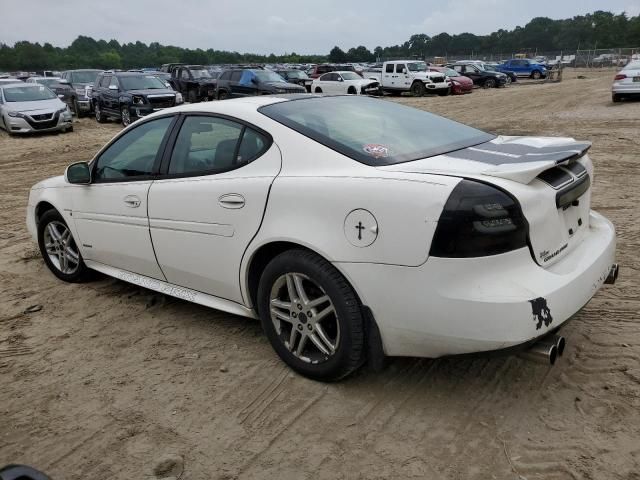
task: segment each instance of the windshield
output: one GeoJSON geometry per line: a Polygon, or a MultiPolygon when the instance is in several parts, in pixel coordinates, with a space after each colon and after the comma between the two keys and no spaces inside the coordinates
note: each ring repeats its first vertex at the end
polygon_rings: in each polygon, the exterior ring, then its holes
{"type": "Polygon", "coordinates": [[[445,68],[442,73],[449,77],[457,77],[461,75],[456,71],[455,70],[450,68],[445,68]]]}
{"type": "Polygon", "coordinates": [[[283,72],[285,74],[282,76],[286,76],[286,78],[295,79],[304,79],[309,78],[307,74],[302,71],[297,70],[293,71],[289,71],[283,72]]]}
{"type": "Polygon", "coordinates": [[[73,72],[71,74],[71,83],[94,83],[97,77],[102,71],[97,70],[93,70],[89,71],[73,72]]]}
{"type": "Polygon", "coordinates": [[[4,97],[7,102],[23,102],[45,100],[57,98],[57,95],[45,86],[42,85],[26,86],[9,87],[4,89],[4,97]]]}
{"type": "Polygon", "coordinates": [[[422,72],[427,71],[427,66],[425,62],[413,62],[411,63],[407,63],[407,67],[409,71],[414,72],[422,72]]]}
{"type": "Polygon", "coordinates": [[[344,72],[340,74],[342,76],[344,80],[358,80],[363,79],[357,73],[351,72],[344,72]]]}
{"type": "Polygon", "coordinates": [[[44,79],[36,79],[36,83],[47,86],[48,87],[53,87],[59,84],[59,79],[55,78],[46,78],[44,79]]]}
{"type": "Polygon", "coordinates": [[[124,90],[133,90],[156,89],[165,89],[166,87],[164,82],[154,76],[148,75],[146,76],[123,76],[118,78],[121,85],[124,90]]]}
{"type": "Polygon", "coordinates": [[[264,70],[254,70],[253,72],[260,82],[286,82],[281,76],[276,73],[272,71],[264,70]]]}
{"type": "Polygon", "coordinates": [[[264,106],[259,109],[261,113],[310,138],[342,154],[362,163],[373,166],[381,166],[395,164],[443,154],[489,141],[495,136],[425,111],[390,102],[364,97],[337,96],[298,99],[264,106]]]}
{"type": "Polygon", "coordinates": [[[192,69],[191,72],[193,78],[210,78],[211,76],[209,71],[205,69],[192,69]]]}

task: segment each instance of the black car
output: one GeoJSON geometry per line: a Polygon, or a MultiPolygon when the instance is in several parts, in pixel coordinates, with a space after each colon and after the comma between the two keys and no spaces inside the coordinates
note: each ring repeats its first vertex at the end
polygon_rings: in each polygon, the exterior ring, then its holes
{"type": "Polygon", "coordinates": [[[282,77],[273,71],[261,69],[230,69],[223,72],[218,79],[217,85],[216,95],[219,100],[230,98],[259,95],[290,93],[307,93],[305,88],[288,82],[282,77]]]}
{"type": "Polygon", "coordinates": [[[98,78],[92,92],[92,99],[96,120],[101,123],[106,122],[109,117],[118,118],[125,127],[138,118],[162,109],[172,107],[183,102],[180,93],[166,87],[163,81],[151,74],[132,72],[104,72],[98,78]]]}
{"type": "Polygon", "coordinates": [[[73,112],[77,117],[81,117],[86,113],[92,112],[92,104],[90,96],[87,96],[87,87],[94,85],[97,77],[103,70],[89,69],[78,69],[76,70],[70,70],[62,72],[61,77],[69,83],[74,92],[71,102],[71,108],[73,112]]]}
{"type": "Polygon", "coordinates": [[[482,69],[476,64],[466,63],[459,64],[454,64],[446,65],[451,68],[452,68],[462,75],[469,78],[477,85],[487,88],[492,88],[507,85],[507,75],[500,72],[494,72],[482,69]]]}
{"type": "Polygon", "coordinates": [[[299,85],[304,87],[308,93],[311,91],[311,84],[313,80],[307,75],[305,71],[294,69],[285,69],[281,70],[276,70],[275,72],[284,78],[287,82],[299,85]]]}
{"type": "Polygon", "coordinates": [[[205,100],[213,100],[215,96],[216,84],[216,80],[211,74],[208,69],[201,65],[184,65],[175,67],[171,71],[171,78],[170,82],[175,90],[181,93],[186,100],[193,103],[205,100]]]}
{"type": "MultiPolygon", "coordinates": [[[[507,74],[507,84],[510,84],[514,82],[517,82],[517,78],[518,78],[515,72],[506,70],[502,70],[504,71],[500,71],[500,72],[505,74],[506,76],[507,74]]],[[[484,69],[488,71],[495,72],[499,72],[497,69],[494,65],[484,64],[484,69]]]]}

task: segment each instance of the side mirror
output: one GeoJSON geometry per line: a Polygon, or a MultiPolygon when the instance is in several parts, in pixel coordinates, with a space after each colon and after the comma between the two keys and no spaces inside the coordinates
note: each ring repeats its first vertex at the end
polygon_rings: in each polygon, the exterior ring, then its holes
{"type": "Polygon", "coordinates": [[[89,164],[86,162],[78,162],[68,166],[65,172],[64,176],[67,183],[74,184],[87,185],[91,183],[91,174],[89,164]]]}
{"type": "Polygon", "coordinates": [[[116,91],[118,90],[118,87],[115,85],[109,85],[108,88],[109,90],[116,91]]]}

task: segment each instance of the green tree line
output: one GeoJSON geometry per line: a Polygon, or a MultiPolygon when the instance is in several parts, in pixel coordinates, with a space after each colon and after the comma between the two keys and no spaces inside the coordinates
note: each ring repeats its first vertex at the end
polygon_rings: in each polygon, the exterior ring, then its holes
{"type": "Polygon", "coordinates": [[[518,26],[512,30],[501,29],[488,35],[478,35],[467,33],[452,35],[443,32],[432,37],[423,33],[413,34],[404,44],[384,47],[378,46],[372,52],[364,45],[343,50],[336,45],[327,55],[299,55],[295,53],[284,55],[262,55],[210,49],[189,49],[173,46],[166,46],[156,42],[149,44],[139,42],[122,44],[115,40],[98,40],[85,36],[80,36],[67,47],[61,48],[48,43],[43,44],[21,41],[12,45],[0,44],[0,69],[5,71],[76,68],[90,67],[97,68],[129,68],[158,66],[164,63],[181,62],[195,64],[274,63],[317,63],[325,61],[339,62],[348,61],[358,62],[373,61],[377,58],[396,58],[406,56],[424,58],[436,56],[468,55],[472,52],[483,54],[521,52],[570,51],[580,49],[631,47],[640,47],[640,16],[630,17],[624,13],[618,14],[602,11],[561,20],[538,17],[533,19],[523,27],[518,26]]]}

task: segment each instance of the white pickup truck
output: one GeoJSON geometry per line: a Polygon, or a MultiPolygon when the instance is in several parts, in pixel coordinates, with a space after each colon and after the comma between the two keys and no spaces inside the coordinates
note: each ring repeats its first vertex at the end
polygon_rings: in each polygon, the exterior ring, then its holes
{"type": "Polygon", "coordinates": [[[449,94],[451,86],[451,82],[444,74],[437,72],[427,71],[427,66],[425,62],[412,60],[397,60],[383,63],[381,71],[377,70],[366,70],[362,72],[363,78],[377,80],[380,84],[385,92],[393,94],[400,94],[403,92],[410,92],[415,96],[421,96],[428,92],[431,93],[436,93],[443,96],[449,94]]]}

